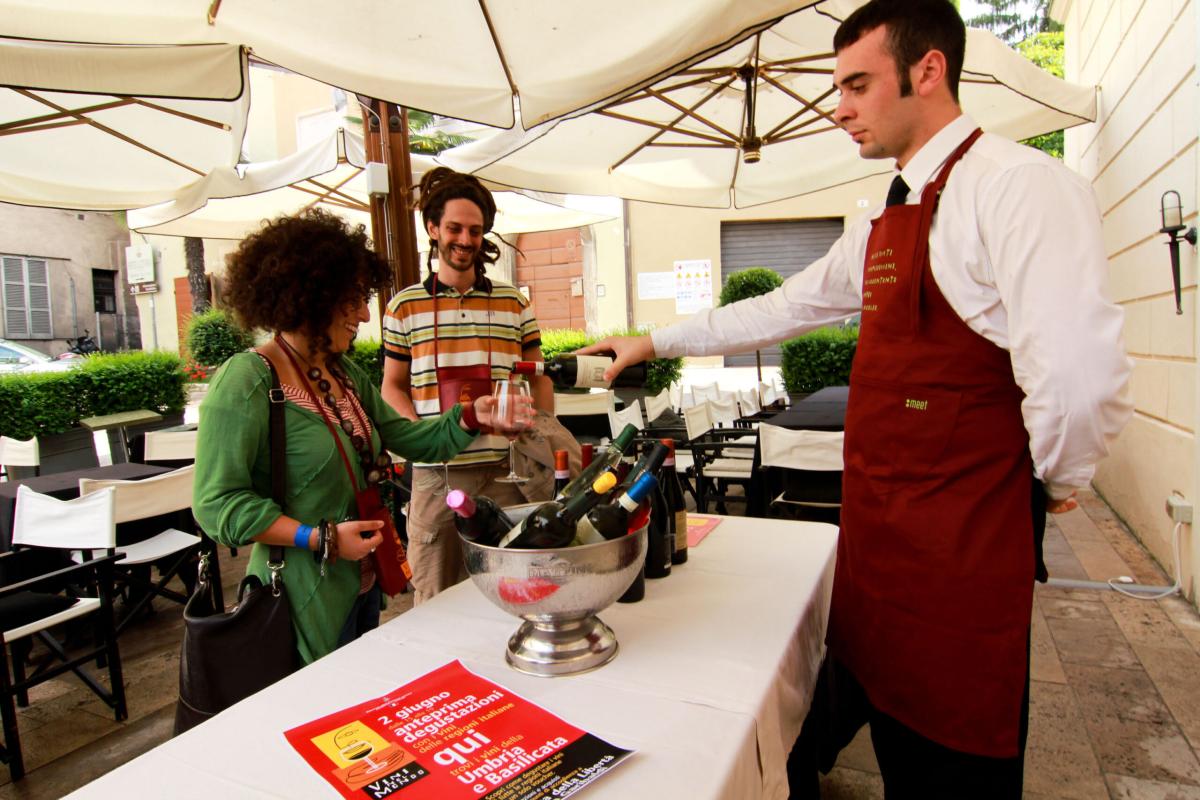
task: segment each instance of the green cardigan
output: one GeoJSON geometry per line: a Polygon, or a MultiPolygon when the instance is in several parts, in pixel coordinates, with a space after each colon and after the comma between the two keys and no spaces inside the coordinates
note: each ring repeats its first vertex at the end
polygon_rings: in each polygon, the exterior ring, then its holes
{"type": "MultiPolygon", "coordinates": [[[[335,444],[322,418],[289,402],[285,404],[287,439],[287,495],[282,509],[271,498],[268,392],[271,383],[269,370],[259,355],[249,352],[233,356],[215,375],[202,405],[197,447],[193,505],[196,520],[211,537],[225,546],[245,546],[283,513],[313,526],[322,518],[338,521],[357,517],[354,492],[335,444]]],[[[288,593],[300,657],[306,664],[332,651],[360,588],[359,563],[343,559],[328,568],[323,579],[310,552],[285,547],[286,568],[281,572],[288,593]]],[[[343,358],[342,366],[358,388],[362,404],[373,424],[373,447],[378,453],[381,440],[388,449],[415,461],[438,462],[450,459],[475,438],[458,426],[462,408],[457,407],[435,419],[413,422],[400,416],[382,398],[379,391],[353,362],[343,358]]],[[[268,581],[267,546],[254,542],[247,572],[268,581]]],[[[361,469],[347,435],[336,426],[360,486],[364,485],[361,469]]]]}

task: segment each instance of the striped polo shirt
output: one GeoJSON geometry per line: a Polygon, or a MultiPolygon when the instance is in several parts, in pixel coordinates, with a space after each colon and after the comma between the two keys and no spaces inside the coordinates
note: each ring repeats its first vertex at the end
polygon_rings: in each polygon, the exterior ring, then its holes
{"type": "MultiPolygon", "coordinates": [[[[390,300],[384,318],[384,349],[387,357],[410,362],[410,393],[417,415],[423,419],[441,414],[436,373],[436,367],[467,366],[487,363],[490,342],[492,380],[508,378],[512,365],[527,349],[540,346],[540,332],[528,299],[513,286],[480,276],[473,287],[462,293],[438,281],[434,273],[424,281],[402,290],[390,300]],[[435,302],[437,313],[437,334],[435,348],[434,319],[435,302]]],[[[481,436],[449,463],[456,465],[492,463],[503,460],[507,455],[508,440],[500,436],[481,436]]]]}

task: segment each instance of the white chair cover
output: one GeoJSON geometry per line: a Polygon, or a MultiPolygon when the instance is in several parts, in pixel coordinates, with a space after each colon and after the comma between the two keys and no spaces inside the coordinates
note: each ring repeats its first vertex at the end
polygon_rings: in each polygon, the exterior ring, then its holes
{"type": "Polygon", "coordinates": [[[665,390],[658,395],[645,398],[645,413],[647,423],[651,422],[663,413],[672,407],[672,402],[669,396],[669,390],[665,390]]]}
{"type": "Polygon", "coordinates": [[[764,422],[758,427],[762,465],[814,471],[841,471],[843,467],[843,432],[835,432],[787,429],[764,422]]]}
{"type": "Polygon", "coordinates": [[[0,435],[0,465],[8,466],[31,467],[40,466],[40,457],[38,441],[36,437],[26,440],[21,440],[0,435]]]}
{"type": "Polygon", "coordinates": [[[703,402],[683,410],[686,432],[689,440],[695,440],[711,429],[713,425],[710,408],[708,402],[703,402]]]}
{"type": "Polygon", "coordinates": [[[115,516],[118,523],[147,518],[191,507],[194,472],[194,466],[187,466],[168,473],[142,480],[112,480],[80,479],[80,494],[85,497],[102,489],[111,489],[115,491],[115,516]]]}
{"type": "Polygon", "coordinates": [[[742,416],[752,416],[761,411],[761,405],[758,398],[758,393],[756,389],[750,389],[749,391],[737,391],[739,409],[742,416]]]}
{"type": "Polygon", "coordinates": [[[586,393],[570,393],[554,394],[555,416],[572,416],[602,414],[608,414],[614,407],[614,396],[611,390],[605,390],[586,393]]]}
{"type": "Polygon", "coordinates": [[[609,410],[609,416],[611,435],[615,438],[627,424],[632,424],[640,431],[644,426],[640,402],[635,399],[620,411],[614,410],[609,410]]]}
{"type": "Polygon", "coordinates": [[[70,500],[64,500],[41,494],[21,485],[18,489],[12,536],[12,544],[28,545],[76,550],[101,550],[115,547],[115,491],[109,489],[70,500]]]}
{"type": "Polygon", "coordinates": [[[713,424],[728,428],[732,428],[735,422],[739,417],[736,403],[734,399],[730,399],[712,400],[708,401],[710,416],[713,424]]]}
{"type": "Polygon", "coordinates": [[[694,403],[697,404],[704,401],[717,400],[721,399],[721,391],[716,383],[705,385],[693,385],[691,389],[694,403]]]}
{"type": "Polygon", "coordinates": [[[144,461],[165,461],[194,460],[198,433],[197,429],[188,431],[149,431],[144,436],[145,445],[144,454],[144,461]]]}

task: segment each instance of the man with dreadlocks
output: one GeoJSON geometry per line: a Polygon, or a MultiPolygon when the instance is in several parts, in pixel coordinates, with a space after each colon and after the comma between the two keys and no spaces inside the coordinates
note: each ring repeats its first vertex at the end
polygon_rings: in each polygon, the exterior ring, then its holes
{"type": "MultiPolygon", "coordinates": [[[[413,420],[435,417],[461,400],[491,392],[492,381],[507,378],[514,360],[542,360],[539,328],[528,300],[514,287],[485,277],[486,265],[498,260],[499,246],[483,237],[492,227],[497,209],[491,193],[474,177],[440,167],[427,172],[421,180],[419,206],[430,241],[428,278],[397,293],[389,302],[384,321],[385,362],[382,395],[399,413],[413,420]]],[[[501,436],[481,435],[447,465],[416,464],[408,516],[409,553],[416,604],[466,578],[461,549],[445,496],[449,487],[487,496],[503,506],[527,502],[516,485],[495,481],[507,473],[507,441],[501,436]]],[[[530,383],[535,407],[553,414],[553,389],[548,379],[539,376],[530,383]]]]}

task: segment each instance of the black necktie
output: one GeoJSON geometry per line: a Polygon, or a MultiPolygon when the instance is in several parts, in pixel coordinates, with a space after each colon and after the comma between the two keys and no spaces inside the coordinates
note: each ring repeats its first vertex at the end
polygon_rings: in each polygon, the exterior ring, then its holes
{"type": "Polygon", "coordinates": [[[886,201],[886,208],[895,205],[905,204],[909,191],[909,187],[898,173],[893,180],[890,186],[886,201]]]}

